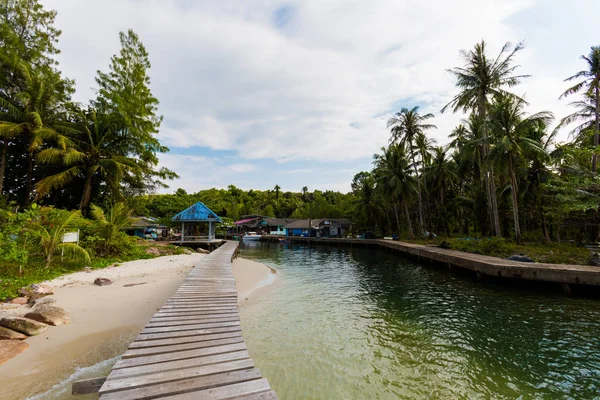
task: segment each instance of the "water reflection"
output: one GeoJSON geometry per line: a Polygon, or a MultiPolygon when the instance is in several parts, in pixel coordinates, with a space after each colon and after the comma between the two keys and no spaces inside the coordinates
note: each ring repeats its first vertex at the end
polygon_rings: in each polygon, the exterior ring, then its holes
{"type": "Polygon", "coordinates": [[[500,285],[485,284],[433,268],[426,268],[395,255],[376,250],[349,248],[311,247],[303,245],[259,243],[251,247],[244,245],[241,256],[259,260],[277,269],[283,282],[261,301],[241,310],[245,336],[254,359],[282,399],[311,398],[319,399],[346,398],[514,398],[549,397],[592,398],[598,395],[600,388],[600,302],[521,290],[506,290],[500,285]]]}

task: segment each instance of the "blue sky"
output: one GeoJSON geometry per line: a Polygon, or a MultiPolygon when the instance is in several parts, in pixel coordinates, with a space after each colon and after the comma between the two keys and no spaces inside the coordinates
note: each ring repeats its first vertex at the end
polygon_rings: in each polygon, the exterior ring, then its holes
{"type": "Polygon", "coordinates": [[[445,70],[461,64],[458,52],[485,38],[494,56],[505,41],[525,41],[526,47],[519,55],[520,72],[533,76],[513,91],[529,99],[531,111],[551,110],[558,119],[569,112],[568,100],[557,100],[566,85],[562,80],[584,67],[578,56],[588,53],[590,45],[598,45],[599,1],[518,0],[411,1],[393,0],[361,1],[337,0],[281,1],[273,0],[253,1],[83,0],[41,0],[47,7],[58,10],[57,25],[62,31],[59,60],[65,75],[76,80],[75,100],[86,103],[94,94],[96,70],[107,70],[111,55],[119,51],[118,32],[132,27],[140,36],[150,54],[152,89],[160,103],[160,113],[165,117],[158,138],[172,150],[161,157],[161,164],[176,171],[182,178],[169,183],[171,192],[182,186],[189,192],[232,184],[245,189],[272,189],[277,183],[285,190],[299,191],[303,188],[348,191],[354,173],[371,168],[372,155],[387,143],[386,119],[398,108],[420,106],[423,112],[434,112],[437,129],[432,135],[440,145],[446,144],[448,134],[463,116],[438,112],[455,93],[452,78],[445,70]]]}

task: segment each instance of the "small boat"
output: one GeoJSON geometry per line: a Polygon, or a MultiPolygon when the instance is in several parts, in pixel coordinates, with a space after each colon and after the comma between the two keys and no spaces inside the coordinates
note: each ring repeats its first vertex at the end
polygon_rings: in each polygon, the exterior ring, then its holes
{"type": "Polygon", "coordinates": [[[261,235],[260,235],[255,232],[248,232],[242,237],[244,241],[257,241],[261,239],[261,235]]]}

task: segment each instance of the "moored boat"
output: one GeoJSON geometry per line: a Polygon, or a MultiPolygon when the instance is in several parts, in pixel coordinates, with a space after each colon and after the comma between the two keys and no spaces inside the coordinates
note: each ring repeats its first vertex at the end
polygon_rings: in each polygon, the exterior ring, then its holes
{"type": "Polygon", "coordinates": [[[243,236],[243,240],[246,241],[256,241],[261,239],[261,235],[260,235],[255,232],[248,232],[243,236]]]}

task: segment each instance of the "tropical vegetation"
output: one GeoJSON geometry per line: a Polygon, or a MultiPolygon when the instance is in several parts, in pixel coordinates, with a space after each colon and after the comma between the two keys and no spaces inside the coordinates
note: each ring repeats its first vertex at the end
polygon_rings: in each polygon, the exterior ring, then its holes
{"type": "Polygon", "coordinates": [[[38,0],[5,0],[0,6],[0,298],[12,295],[19,284],[47,278],[87,265],[95,267],[146,255],[137,240],[122,233],[135,215],[156,217],[167,225],[173,215],[200,200],[224,219],[226,225],[243,216],[254,214],[283,218],[351,218],[355,235],[369,231],[377,235],[417,241],[436,239],[459,249],[500,255],[538,244],[537,251],[558,255],[538,258],[557,262],[575,254],[581,260],[582,245],[600,240],[600,182],[597,174],[600,133],[600,46],[593,46],[582,58],[582,70],[566,78],[565,92],[548,95],[572,98],[573,113],[557,117],[528,103],[519,86],[530,75],[522,74],[516,60],[524,46],[507,44],[494,56],[484,40],[461,52],[462,65],[448,69],[448,77],[457,85],[453,98],[439,111],[459,113],[463,120],[448,133],[449,144],[440,146],[433,137],[436,116],[408,103],[388,119],[389,143],[373,156],[373,169],[355,174],[349,193],[309,190],[309,182],[297,192],[284,191],[278,184],[271,190],[243,190],[230,184],[226,189],[209,189],[190,194],[181,188],[170,194],[154,194],[177,174],[159,165],[159,155],[169,150],[158,140],[162,117],[158,112],[158,100],[150,90],[150,57],[139,36],[131,30],[119,33],[121,50],[111,58],[108,71],[97,71],[95,96],[85,104],[73,102],[74,81],[64,76],[56,60],[60,31],[53,26],[57,12],[46,10],[38,0]],[[79,243],[62,243],[64,233],[75,230],[83,232],[79,243]],[[560,142],[555,139],[560,132],[569,132],[569,140],[560,142]]]}

